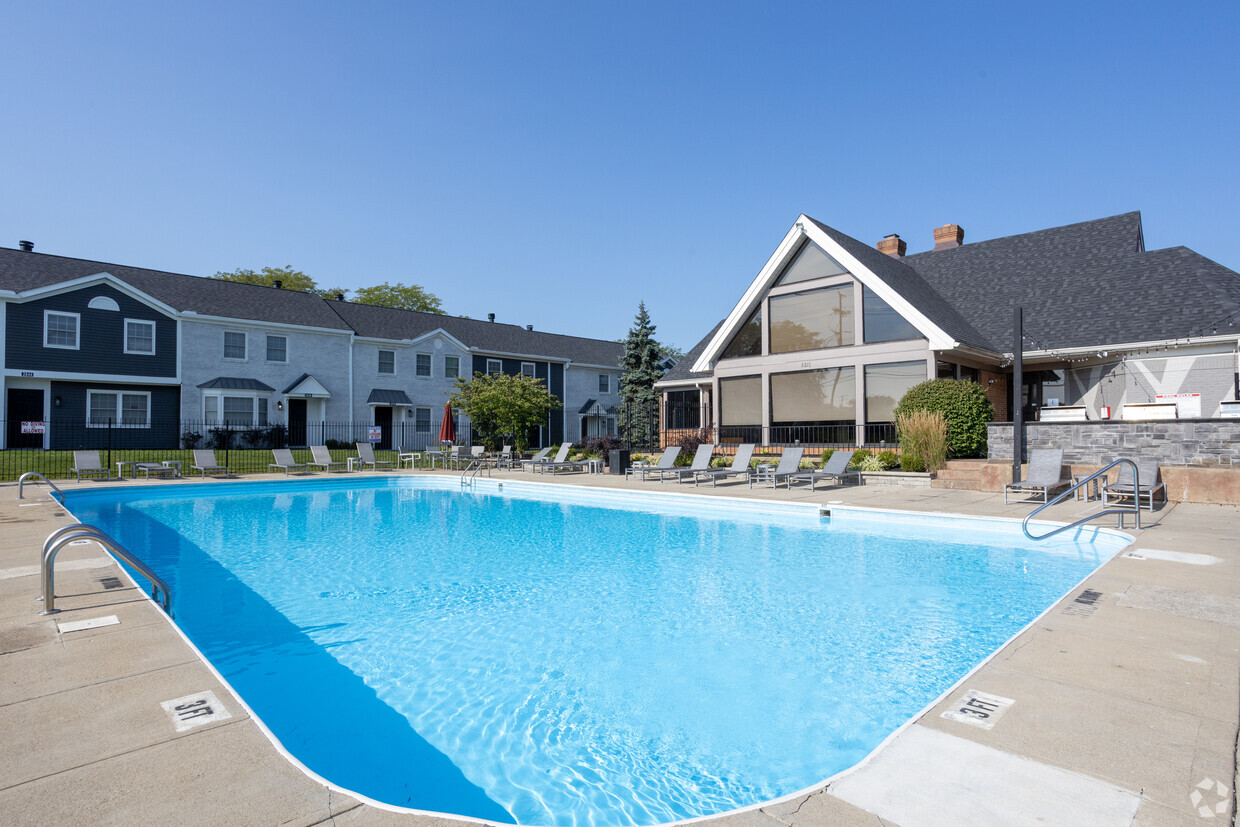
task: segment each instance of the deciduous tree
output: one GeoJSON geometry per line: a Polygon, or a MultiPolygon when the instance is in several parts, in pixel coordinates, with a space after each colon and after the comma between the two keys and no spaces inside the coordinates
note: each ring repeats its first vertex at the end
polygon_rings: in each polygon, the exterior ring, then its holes
{"type": "Polygon", "coordinates": [[[457,378],[450,403],[468,416],[475,434],[489,450],[498,449],[503,438],[509,438],[519,451],[527,447],[526,435],[531,428],[546,423],[549,412],[562,407],[559,399],[549,392],[542,380],[519,375],[476,373],[472,379],[457,378]]]}
{"type": "Polygon", "coordinates": [[[419,285],[398,283],[392,284],[386,282],[382,284],[357,290],[352,298],[353,302],[440,314],[444,313],[439,299],[419,285]]]}

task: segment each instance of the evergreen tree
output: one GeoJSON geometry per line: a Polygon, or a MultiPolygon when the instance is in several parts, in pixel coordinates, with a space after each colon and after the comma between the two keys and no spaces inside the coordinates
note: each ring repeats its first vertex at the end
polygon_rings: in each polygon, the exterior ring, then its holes
{"type": "Polygon", "coordinates": [[[622,366],[624,371],[621,383],[620,394],[624,404],[624,418],[629,431],[628,436],[631,446],[644,448],[653,447],[657,440],[657,406],[658,394],[653,386],[664,374],[660,364],[662,358],[660,345],[654,338],[655,328],[642,301],[635,322],[623,344],[622,366]]]}

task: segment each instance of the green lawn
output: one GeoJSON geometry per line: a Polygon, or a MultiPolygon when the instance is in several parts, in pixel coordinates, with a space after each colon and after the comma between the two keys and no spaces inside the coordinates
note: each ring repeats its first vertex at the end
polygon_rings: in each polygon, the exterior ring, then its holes
{"type": "MultiPolygon", "coordinates": [[[[0,480],[9,481],[17,480],[23,472],[36,471],[51,479],[73,479],[73,451],[8,450],[0,452],[0,480]]],[[[231,473],[265,473],[274,458],[270,449],[230,449],[229,451],[217,450],[215,454],[218,463],[227,466],[231,473]]],[[[110,471],[116,473],[116,462],[161,462],[167,460],[180,460],[183,475],[190,476],[193,455],[191,450],[124,450],[112,449],[110,471]]],[[[338,449],[329,451],[334,461],[342,461],[351,456],[356,456],[356,450],[338,449]]],[[[312,458],[309,449],[293,449],[293,455],[298,463],[308,463],[312,458]]],[[[397,450],[375,450],[376,459],[396,462],[397,450]]],[[[109,451],[100,449],[100,462],[109,462],[109,451]]]]}

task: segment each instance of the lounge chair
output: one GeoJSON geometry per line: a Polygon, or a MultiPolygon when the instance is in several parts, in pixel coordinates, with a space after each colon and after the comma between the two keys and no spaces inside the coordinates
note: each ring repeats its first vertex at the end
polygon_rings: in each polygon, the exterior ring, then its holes
{"type": "Polygon", "coordinates": [[[191,466],[191,471],[199,471],[204,477],[209,474],[214,476],[215,474],[227,475],[229,472],[227,467],[219,464],[216,459],[215,452],[209,449],[195,449],[193,452],[193,462],[191,466]]]}
{"type": "Polygon", "coordinates": [[[316,468],[320,467],[329,473],[334,470],[347,471],[347,463],[344,461],[335,461],[331,458],[329,450],[325,445],[320,445],[316,446],[311,446],[312,460],[309,465],[316,468]]]}
{"type": "Polygon", "coordinates": [[[785,448],[776,468],[765,473],[750,473],[749,478],[750,489],[755,482],[777,488],[782,479],[789,488],[788,479],[799,472],[799,465],[804,452],[803,445],[791,448],[785,448]]]}
{"type": "Polygon", "coordinates": [[[132,467],[134,476],[141,475],[148,479],[153,475],[159,477],[169,477],[177,473],[177,468],[156,462],[133,462],[132,467]]]}
{"type": "Polygon", "coordinates": [[[286,476],[292,471],[299,471],[304,472],[307,465],[296,462],[292,454],[290,449],[272,449],[274,462],[269,464],[269,469],[276,468],[284,470],[286,476]]]}
{"type": "Polygon", "coordinates": [[[1134,484],[1132,467],[1126,463],[1119,466],[1118,478],[1115,484],[1106,483],[1102,487],[1102,504],[1105,509],[1111,499],[1136,497],[1138,508],[1142,497],[1148,497],[1148,510],[1153,511],[1153,499],[1155,491],[1162,489],[1164,501],[1166,501],[1166,488],[1164,483],[1159,481],[1159,463],[1153,458],[1136,458],[1138,489],[1134,484]]]}
{"type": "Polygon", "coordinates": [[[698,473],[709,470],[714,448],[713,443],[703,443],[698,446],[690,467],[673,468],[659,471],[659,477],[660,483],[665,479],[675,479],[679,482],[683,482],[687,478],[691,478],[698,473]]]}
{"type": "Polygon", "coordinates": [[[675,460],[682,449],[678,446],[672,446],[665,449],[658,462],[654,465],[631,466],[626,472],[626,479],[631,476],[636,477],[644,481],[650,474],[659,475],[662,471],[673,469],[675,460]]]}
{"type": "Polygon", "coordinates": [[[513,445],[504,445],[499,455],[494,458],[495,468],[511,468],[513,464],[512,453],[513,445]]]}
{"type": "Polygon", "coordinates": [[[526,471],[533,470],[535,466],[548,461],[547,457],[551,450],[549,446],[538,451],[531,459],[520,461],[518,464],[521,470],[526,471]]]}
{"type": "Polygon", "coordinates": [[[843,483],[848,476],[855,476],[856,482],[860,484],[861,479],[859,470],[848,471],[848,467],[855,453],[854,451],[845,451],[837,450],[832,453],[827,462],[821,470],[797,473],[791,476],[788,482],[790,488],[795,483],[809,481],[812,491],[816,490],[816,482],[822,480],[832,480],[838,483],[843,483]]]}
{"type": "Polygon", "coordinates": [[[539,473],[550,471],[553,475],[562,470],[583,471],[588,470],[589,464],[584,461],[567,461],[567,455],[573,446],[572,442],[566,442],[560,446],[555,459],[549,462],[544,462],[534,466],[534,470],[539,473]]]}
{"type": "Polygon", "coordinates": [[[1071,484],[1071,479],[1062,475],[1063,449],[1031,449],[1026,479],[1020,482],[1005,484],[1004,489],[1004,501],[1007,505],[1009,490],[1016,491],[1040,492],[1045,504],[1048,500],[1050,490],[1071,484]]]}
{"type": "Polygon", "coordinates": [[[373,445],[369,442],[357,442],[356,446],[358,453],[358,460],[360,469],[364,470],[367,465],[376,470],[380,467],[384,467],[391,468],[393,465],[392,461],[380,461],[376,459],[374,452],[373,445]]]}
{"type": "Polygon", "coordinates": [[[695,473],[694,477],[695,487],[701,482],[710,479],[713,488],[719,480],[734,476],[749,476],[749,464],[756,445],[747,443],[739,445],[731,466],[726,468],[714,468],[695,473]]]}
{"type": "Polygon", "coordinates": [[[80,481],[83,475],[95,478],[111,479],[110,470],[101,464],[99,451],[74,451],[74,466],[71,470],[75,473],[76,480],[80,481]]]}

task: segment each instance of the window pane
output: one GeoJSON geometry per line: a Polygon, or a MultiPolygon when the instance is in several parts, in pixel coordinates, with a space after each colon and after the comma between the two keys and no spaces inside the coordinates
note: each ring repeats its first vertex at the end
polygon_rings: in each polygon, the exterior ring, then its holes
{"type": "Polygon", "coordinates": [[[223,417],[225,422],[234,425],[252,425],[254,416],[254,399],[250,397],[223,397],[223,417]]]}
{"type": "Polygon", "coordinates": [[[501,360],[497,360],[487,359],[487,374],[498,374],[503,372],[501,360]]]}
{"type": "Polygon", "coordinates": [[[75,348],[78,346],[77,329],[78,319],[74,316],[50,313],[46,318],[46,344],[56,346],[75,348]]]}
{"type": "Polygon", "coordinates": [[[952,379],[956,378],[956,363],[941,361],[936,361],[936,378],[943,379],[943,378],[952,379]]]}
{"type": "Polygon", "coordinates": [[[133,353],[154,353],[154,324],[140,321],[126,321],[126,336],[125,351],[133,353]]]}
{"type": "Polygon", "coordinates": [[[919,338],[923,337],[915,327],[900,315],[888,304],[867,287],[863,287],[863,308],[864,338],[866,342],[877,342],[919,338]]]}
{"type": "Polygon", "coordinates": [[[431,358],[430,354],[418,353],[416,356],[416,376],[431,377],[431,358]]]}
{"type": "Polygon", "coordinates": [[[258,417],[258,423],[260,426],[264,426],[268,425],[268,400],[261,397],[257,399],[258,417]]]}
{"type": "Polygon", "coordinates": [[[241,359],[246,359],[246,337],[244,333],[230,332],[225,332],[224,337],[224,358],[241,359]]]}
{"type": "Polygon", "coordinates": [[[431,410],[428,408],[417,408],[415,411],[415,431],[418,433],[430,433],[431,410]]]}
{"type": "Polygon", "coordinates": [[[378,353],[378,372],[381,374],[394,374],[394,351],[380,350],[378,353]]]}
{"type": "Polygon", "coordinates": [[[856,421],[855,369],[851,367],[845,367],[784,374],[771,375],[772,425],[809,425],[842,422],[851,423],[856,421]]]}
{"type": "Polygon", "coordinates": [[[89,403],[90,411],[89,420],[90,424],[108,424],[110,419],[114,424],[118,421],[117,402],[117,395],[113,393],[97,393],[91,392],[89,396],[89,403]]]}
{"type": "Polygon", "coordinates": [[[459,357],[455,356],[445,356],[444,374],[446,378],[457,378],[459,375],[459,357]]]}
{"type": "Polygon", "coordinates": [[[866,365],[865,370],[866,420],[870,423],[894,422],[894,408],[910,388],[927,380],[927,367],[924,361],[907,362],[866,365]]]}
{"type": "Polygon", "coordinates": [[[272,336],[268,335],[266,339],[267,347],[267,361],[276,362],[287,362],[287,338],[282,336],[272,336]]]}
{"type": "Polygon", "coordinates": [[[610,393],[610,376],[607,374],[600,374],[599,376],[598,389],[600,393],[610,393]]]}
{"type": "Polygon", "coordinates": [[[771,353],[779,353],[839,347],[853,344],[853,285],[836,287],[770,298],[771,327],[770,331],[771,353]]]}
{"type": "Polygon", "coordinates": [[[122,402],[121,423],[127,425],[148,425],[148,397],[144,394],[122,394],[122,402]]]}
{"type": "Polygon", "coordinates": [[[807,241],[802,250],[776,281],[776,286],[786,285],[818,278],[847,274],[846,270],[828,254],[811,241],[807,241]]]}
{"type": "Polygon", "coordinates": [[[720,379],[721,426],[760,426],[762,422],[762,396],[761,377],[745,377],[730,379],[720,379]]]}
{"type": "Polygon", "coordinates": [[[204,399],[204,418],[209,423],[218,423],[219,419],[219,398],[215,396],[206,396],[204,399]]]}
{"type": "Polygon", "coordinates": [[[751,315],[724,350],[720,358],[734,358],[739,357],[761,355],[762,325],[761,305],[751,315]]]}

